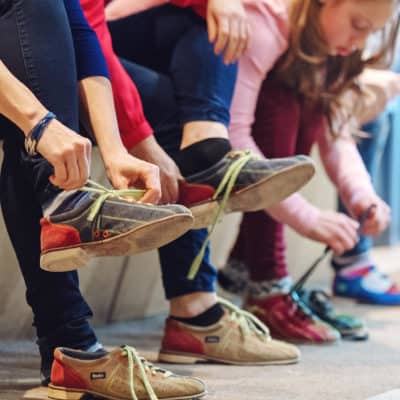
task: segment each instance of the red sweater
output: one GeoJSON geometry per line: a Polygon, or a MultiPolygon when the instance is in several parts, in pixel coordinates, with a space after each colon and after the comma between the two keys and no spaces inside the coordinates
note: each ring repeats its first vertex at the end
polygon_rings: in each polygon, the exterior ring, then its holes
{"type": "MultiPolygon", "coordinates": [[[[110,75],[118,121],[122,140],[126,148],[130,149],[144,139],[152,134],[152,130],[144,115],[141,101],[136,87],[116,56],[113,49],[111,37],[106,23],[104,10],[105,4],[110,0],[80,0],[85,15],[89,23],[95,31],[98,37],[107,62],[110,75]]],[[[187,7],[192,6],[199,14],[204,15],[205,5],[208,0],[172,0],[171,2],[182,7],[187,7]]]]}

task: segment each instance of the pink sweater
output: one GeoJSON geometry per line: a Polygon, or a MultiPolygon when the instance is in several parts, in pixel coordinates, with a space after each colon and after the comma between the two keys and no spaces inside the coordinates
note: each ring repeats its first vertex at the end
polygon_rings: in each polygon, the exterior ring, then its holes
{"type": "MultiPolygon", "coordinates": [[[[287,50],[289,28],[288,21],[287,4],[286,0],[245,0],[252,31],[250,46],[239,62],[239,71],[231,111],[230,138],[235,149],[250,149],[258,154],[262,154],[251,135],[251,128],[253,123],[257,100],[262,83],[279,58],[287,50]]],[[[362,196],[367,193],[375,193],[368,173],[365,168],[354,141],[348,133],[343,132],[342,137],[334,141],[330,140],[328,135],[320,135],[318,142],[320,156],[328,175],[337,188],[345,204],[349,204],[355,197],[362,196]]],[[[301,194],[294,194],[279,204],[269,209],[269,214],[279,221],[290,226],[301,234],[307,234],[316,222],[320,210],[309,202],[301,194]]]]}
{"type": "MultiPolygon", "coordinates": [[[[262,154],[252,137],[251,132],[258,96],[262,83],[278,59],[287,50],[289,27],[286,0],[244,0],[252,31],[251,39],[249,48],[240,60],[238,77],[231,109],[231,123],[229,128],[232,144],[235,149],[250,149],[256,153],[262,154]]],[[[345,204],[348,204],[356,197],[375,193],[371,183],[369,175],[364,166],[355,144],[348,133],[344,132],[342,137],[333,142],[327,135],[321,135],[318,142],[321,159],[330,178],[337,188],[345,204]]],[[[314,206],[299,194],[294,194],[279,204],[269,209],[268,213],[280,222],[287,224],[300,233],[306,235],[315,224],[319,214],[320,210],[314,206]]],[[[122,5],[121,9],[125,15],[134,12],[136,6],[138,11],[143,9],[143,1],[148,2],[148,7],[168,2],[168,0],[114,0],[122,5]]]]}

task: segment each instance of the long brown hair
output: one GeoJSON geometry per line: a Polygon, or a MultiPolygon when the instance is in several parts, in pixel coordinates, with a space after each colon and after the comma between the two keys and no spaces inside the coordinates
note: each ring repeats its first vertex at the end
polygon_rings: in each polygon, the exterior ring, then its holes
{"type": "Polygon", "coordinates": [[[361,93],[360,88],[357,84],[356,78],[363,70],[367,66],[382,64],[390,65],[393,55],[399,23],[398,16],[382,30],[380,39],[381,46],[371,57],[363,58],[363,51],[357,51],[346,57],[330,56],[326,45],[319,27],[319,14],[322,6],[320,0],[292,0],[289,16],[291,31],[290,31],[288,48],[276,65],[272,74],[274,78],[279,80],[286,86],[294,90],[299,96],[302,101],[322,111],[327,117],[332,134],[336,133],[334,128],[340,119],[343,124],[356,110],[350,110],[344,111],[340,101],[342,94],[348,90],[353,90],[357,95],[361,93]]]}

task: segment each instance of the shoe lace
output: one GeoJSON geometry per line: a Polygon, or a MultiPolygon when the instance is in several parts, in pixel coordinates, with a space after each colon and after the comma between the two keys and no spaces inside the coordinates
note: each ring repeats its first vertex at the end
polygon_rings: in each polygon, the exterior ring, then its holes
{"type": "Polygon", "coordinates": [[[249,160],[260,158],[249,150],[245,150],[243,151],[235,151],[231,152],[231,157],[235,159],[228,168],[225,174],[213,196],[213,200],[215,200],[223,193],[217,212],[214,217],[213,221],[206,237],[199,252],[193,261],[188,274],[188,279],[193,280],[197,274],[200,267],[211,235],[215,228],[231,194],[240,173],[249,160]]]}
{"type": "Polygon", "coordinates": [[[145,192],[144,190],[134,189],[124,189],[122,190],[110,189],[92,180],[88,180],[85,186],[84,186],[79,190],[86,192],[90,192],[99,194],[99,196],[94,202],[90,208],[90,212],[87,218],[88,221],[92,222],[100,211],[104,203],[108,198],[113,197],[129,197],[135,200],[140,200],[143,196],[145,192]]]}
{"type": "Polygon", "coordinates": [[[291,292],[291,293],[287,295],[286,299],[290,306],[292,306],[294,311],[294,315],[304,320],[314,320],[316,316],[315,315],[311,309],[302,301],[297,292],[291,292]]]}
{"type": "Polygon", "coordinates": [[[156,367],[145,359],[139,356],[135,348],[126,345],[122,347],[121,354],[128,358],[129,378],[129,384],[130,392],[132,400],[139,400],[135,393],[134,376],[134,368],[136,364],[142,381],[144,385],[150,400],[159,400],[155,393],[152,387],[146,372],[155,375],[159,372],[167,377],[173,374],[169,371],[156,367]]]}
{"type": "Polygon", "coordinates": [[[268,328],[264,323],[251,313],[239,308],[230,302],[224,299],[219,297],[218,300],[223,307],[228,310],[231,320],[236,321],[240,328],[242,335],[245,336],[251,333],[255,333],[259,338],[265,341],[270,341],[271,339],[270,332],[268,328]]]}

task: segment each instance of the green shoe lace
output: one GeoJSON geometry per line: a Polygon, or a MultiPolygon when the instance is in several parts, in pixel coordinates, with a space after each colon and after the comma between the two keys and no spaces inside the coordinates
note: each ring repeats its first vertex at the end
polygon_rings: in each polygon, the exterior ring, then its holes
{"type": "Polygon", "coordinates": [[[258,158],[260,158],[249,150],[237,151],[231,152],[231,155],[238,158],[234,161],[230,165],[212,198],[215,201],[223,192],[223,196],[219,205],[217,212],[214,217],[212,225],[208,230],[208,233],[197,256],[196,256],[191,265],[188,275],[188,279],[192,280],[196,277],[202,262],[205,252],[208,243],[211,235],[215,228],[231,194],[237,179],[244,166],[251,160],[258,158]]]}
{"type": "Polygon", "coordinates": [[[251,333],[255,333],[261,340],[266,341],[270,341],[271,339],[270,332],[268,328],[264,323],[251,313],[244,310],[236,306],[230,302],[224,299],[219,297],[218,301],[224,308],[228,310],[231,319],[239,324],[241,331],[242,335],[245,336],[251,333]]]}
{"type": "Polygon", "coordinates": [[[134,368],[136,364],[142,381],[144,385],[150,400],[159,400],[155,393],[152,387],[146,372],[150,372],[153,376],[157,373],[161,373],[168,377],[172,375],[172,372],[156,367],[151,363],[139,356],[135,348],[126,345],[122,347],[122,355],[128,357],[129,379],[129,385],[131,397],[132,400],[139,400],[135,393],[134,376],[134,368]]]}
{"type": "Polygon", "coordinates": [[[96,193],[100,195],[95,201],[89,210],[91,210],[87,218],[88,221],[92,222],[100,211],[105,201],[110,197],[130,197],[136,200],[140,200],[146,192],[144,190],[134,189],[126,189],[122,190],[110,189],[105,187],[98,183],[91,180],[88,180],[86,185],[79,190],[86,192],[91,192],[96,193]]]}

